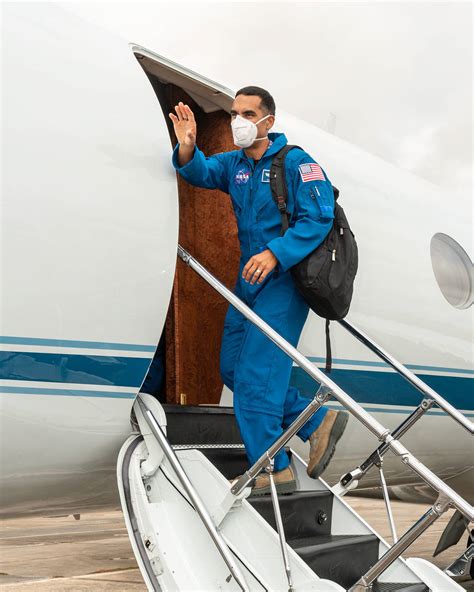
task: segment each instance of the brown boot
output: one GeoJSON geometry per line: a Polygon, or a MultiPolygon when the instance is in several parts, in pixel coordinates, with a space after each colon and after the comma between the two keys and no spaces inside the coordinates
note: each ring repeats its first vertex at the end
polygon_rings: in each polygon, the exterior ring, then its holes
{"type": "Polygon", "coordinates": [[[344,411],[339,411],[329,410],[325,416],[321,424],[311,435],[309,439],[310,443],[310,453],[307,470],[308,475],[313,478],[317,478],[321,475],[328,465],[335,451],[336,444],[344,432],[348,419],[348,413],[344,411]]]}
{"type": "MultiPolygon", "coordinates": [[[[296,481],[292,470],[289,465],[287,468],[273,473],[274,481],[276,488],[278,494],[288,494],[293,493],[296,489],[296,481]]],[[[270,494],[270,480],[269,476],[266,472],[260,474],[255,480],[255,484],[252,489],[251,496],[260,496],[270,494]]]]}

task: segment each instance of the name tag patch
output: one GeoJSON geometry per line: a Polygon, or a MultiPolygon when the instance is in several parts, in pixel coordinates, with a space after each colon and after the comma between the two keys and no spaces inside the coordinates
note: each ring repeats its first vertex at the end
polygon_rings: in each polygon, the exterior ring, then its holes
{"type": "Polygon", "coordinates": [[[262,175],[261,182],[264,183],[270,183],[270,169],[265,169],[262,171],[262,175]]]}

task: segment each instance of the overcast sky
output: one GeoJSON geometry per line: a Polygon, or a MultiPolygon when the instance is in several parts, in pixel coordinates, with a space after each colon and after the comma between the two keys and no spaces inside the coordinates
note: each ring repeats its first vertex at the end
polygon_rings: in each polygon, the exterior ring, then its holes
{"type": "Polygon", "coordinates": [[[268,88],[280,107],[306,119],[378,155],[431,181],[457,191],[472,191],[472,6],[470,2],[243,2],[135,3],[65,4],[68,8],[94,22],[117,30],[130,41],[139,43],[235,90],[248,83],[268,88]]]}

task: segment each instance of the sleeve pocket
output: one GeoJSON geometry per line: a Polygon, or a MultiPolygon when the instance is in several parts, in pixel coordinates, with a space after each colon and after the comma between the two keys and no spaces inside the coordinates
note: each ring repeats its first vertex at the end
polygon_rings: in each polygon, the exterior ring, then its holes
{"type": "Polygon", "coordinates": [[[334,199],[332,187],[333,186],[327,187],[328,183],[321,183],[320,185],[314,184],[311,188],[311,194],[319,209],[322,218],[330,219],[334,219],[334,199]]]}

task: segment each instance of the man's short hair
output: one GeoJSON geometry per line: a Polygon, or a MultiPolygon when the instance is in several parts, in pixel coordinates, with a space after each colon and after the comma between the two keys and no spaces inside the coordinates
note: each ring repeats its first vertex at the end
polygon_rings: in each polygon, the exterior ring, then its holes
{"type": "Polygon", "coordinates": [[[259,96],[261,99],[261,107],[266,110],[269,114],[275,115],[276,108],[274,99],[269,92],[262,88],[255,86],[248,86],[242,88],[238,90],[235,96],[241,95],[250,96],[259,96]]]}

